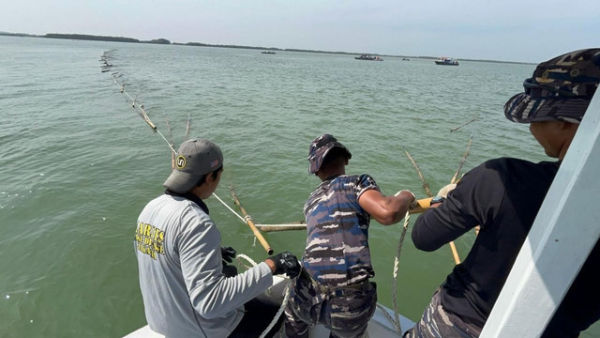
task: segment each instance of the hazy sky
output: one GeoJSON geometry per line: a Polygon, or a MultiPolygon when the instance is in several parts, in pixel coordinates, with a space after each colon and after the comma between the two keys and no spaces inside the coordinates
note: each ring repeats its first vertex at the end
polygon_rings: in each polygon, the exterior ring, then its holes
{"type": "Polygon", "coordinates": [[[206,43],[373,53],[415,56],[449,56],[461,58],[540,62],[567,51],[589,47],[600,47],[600,0],[377,0],[373,1],[341,0],[211,0],[2,0],[0,15],[0,31],[35,34],[56,33],[75,33],[131,37],[145,40],[163,37],[174,42],[202,42],[206,43]]]}

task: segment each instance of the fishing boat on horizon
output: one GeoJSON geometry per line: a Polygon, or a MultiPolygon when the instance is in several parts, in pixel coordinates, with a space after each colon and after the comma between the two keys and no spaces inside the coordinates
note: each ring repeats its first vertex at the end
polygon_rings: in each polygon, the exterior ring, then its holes
{"type": "Polygon", "coordinates": [[[434,61],[436,65],[445,65],[458,66],[459,64],[458,60],[448,57],[442,57],[434,61]]]}
{"type": "Polygon", "coordinates": [[[383,59],[382,58],[378,56],[374,56],[366,54],[363,54],[354,58],[358,60],[376,61],[383,61],[383,59]]]}

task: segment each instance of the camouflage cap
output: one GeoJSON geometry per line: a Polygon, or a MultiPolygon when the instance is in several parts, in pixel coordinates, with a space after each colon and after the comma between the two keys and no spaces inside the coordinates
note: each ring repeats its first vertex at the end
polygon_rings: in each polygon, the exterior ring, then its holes
{"type": "Polygon", "coordinates": [[[346,153],[348,160],[352,157],[350,151],[333,136],[329,134],[323,134],[313,140],[310,146],[309,151],[308,159],[309,163],[309,167],[308,172],[313,174],[318,172],[322,165],[323,161],[330,150],[334,148],[338,148],[343,149],[346,153]]]}
{"type": "Polygon", "coordinates": [[[523,123],[558,120],[579,124],[600,81],[600,48],[593,48],[574,51],[554,58],[539,64],[536,68],[531,78],[525,80],[523,84],[525,91],[514,96],[508,100],[504,106],[505,116],[511,121],[523,123]]]}
{"type": "Polygon", "coordinates": [[[175,167],[168,178],[162,185],[175,193],[185,193],[191,190],[198,182],[202,176],[214,171],[223,165],[223,156],[219,147],[215,144],[205,139],[190,139],[181,144],[178,150],[175,162],[175,167]]]}

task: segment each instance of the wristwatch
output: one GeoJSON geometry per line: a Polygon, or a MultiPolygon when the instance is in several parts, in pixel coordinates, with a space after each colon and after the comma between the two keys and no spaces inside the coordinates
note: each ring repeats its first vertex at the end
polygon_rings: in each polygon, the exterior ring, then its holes
{"type": "Polygon", "coordinates": [[[434,196],[430,201],[430,206],[434,204],[442,203],[446,198],[441,196],[434,196]]]}

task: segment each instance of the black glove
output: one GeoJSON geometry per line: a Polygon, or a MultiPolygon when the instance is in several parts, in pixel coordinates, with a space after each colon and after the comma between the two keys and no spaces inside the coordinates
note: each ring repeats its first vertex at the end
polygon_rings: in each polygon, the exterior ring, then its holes
{"type": "Polygon", "coordinates": [[[287,251],[275,255],[268,258],[273,261],[275,265],[274,275],[279,274],[285,273],[291,278],[295,278],[300,273],[301,267],[296,256],[287,251]]]}
{"type": "Polygon", "coordinates": [[[235,258],[236,254],[236,250],[231,247],[222,247],[221,249],[222,259],[227,262],[230,263],[232,262],[233,258],[235,258]]]}

